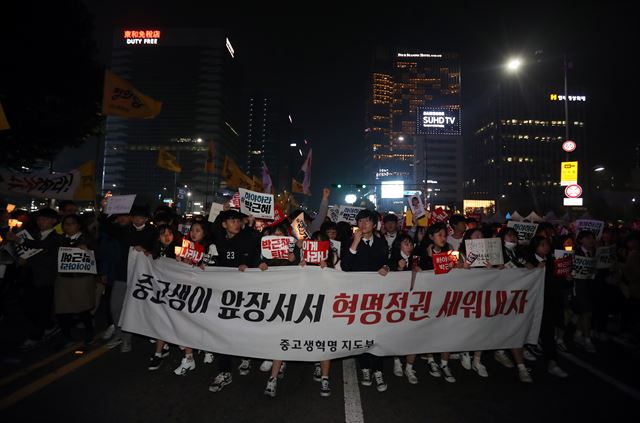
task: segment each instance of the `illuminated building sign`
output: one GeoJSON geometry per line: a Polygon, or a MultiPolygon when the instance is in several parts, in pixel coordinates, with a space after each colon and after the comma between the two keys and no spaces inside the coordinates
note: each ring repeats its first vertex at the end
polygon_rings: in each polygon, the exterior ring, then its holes
{"type": "MultiPolygon", "coordinates": [[[[553,93],[551,93],[550,96],[550,100],[553,101],[564,101],[566,96],[553,93]]],[[[586,100],[586,96],[570,96],[572,95],[568,96],[568,101],[580,101],[585,102],[586,100]]]]}
{"type": "Polygon", "coordinates": [[[140,45],[144,44],[149,45],[157,45],[161,34],[161,30],[124,30],[123,37],[128,45],[140,45]]]}
{"type": "Polygon", "coordinates": [[[438,54],[418,53],[397,53],[397,57],[418,58],[441,58],[443,54],[438,54]]]}
{"type": "Polygon", "coordinates": [[[386,198],[403,198],[404,192],[404,181],[383,181],[381,185],[381,198],[385,199],[386,198]]]}
{"type": "Polygon", "coordinates": [[[461,124],[460,120],[461,114],[460,106],[451,106],[449,107],[418,107],[416,115],[417,117],[417,133],[429,135],[461,135],[461,124]]]}

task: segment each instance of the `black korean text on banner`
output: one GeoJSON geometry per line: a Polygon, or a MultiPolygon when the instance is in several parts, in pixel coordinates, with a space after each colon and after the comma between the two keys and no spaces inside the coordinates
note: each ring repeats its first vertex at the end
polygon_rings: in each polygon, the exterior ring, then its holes
{"type": "MultiPolygon", "coordinates": [[[[18,256],[22,259],[27,259],[43,251],[42,249],[36,249],[28,248],[21,244],[15,243],[15,250],[18,256]]],[[[33,238],[28,231],[22,230],[16,233],[17,238],[23,240],[27,239],[29,240],[33,240],[33,238]]]]}
{"type": "Polygon", "coordinates": [[[574,255],[573,260],[573,266],[572,275],[574,279],[595,279],[596,259],[593,257],[589,257],[574,255]]]}
{"type": "Polygon", "coordinates": [[[248,190],[243,188],[239,188],[240,200],[240,208],[242,213],[259,218],[274,220],[274,196],[271,194],[266,194],[248,190]]]}
{"type": "Polygon", "coordinates": [[[485,238],[483,239],[469,239],[465,241],[466,257],[467,262],[471,263],[471,267],[482,267],[489,263],[492,265],[502,265],[504,262],[502,251],[502,244],[500,238],[485,238]]]}
{"type": "Polygon", "coordinates": [[[586,230],[592,232],[597,240],[601,238],[603,230],[605,225],[603,221],[583,219],[575,221],[577,233],[578,232],[586,230]]]}
{"type": "Polygon", "coordinates": [[[347,222],[352,225],[357,225],[355,218],[360,211],[365,208],[360,207],[344,206],[340,206],[339,210],[338,223],[343,221],[347,222]]]}
{"type": "Polygon", "coordinates": [[[208,267],[203,270],[165,258],[154,260],[135,250],[129,254],[129,276],[121,323],[124,330],[204,350],[216,350],[222,354],[250,357],[267,356],[273,359],[315,361],[358,355],[366,351],[378,356],[403,355],[416,351],[455,351],[505,349],[536,342],[539,333],[542,304],[544,269],[491,269],[476,273],[455,268],[441,276],[429,271],[417,272],[413,290],[409,291],[408,272],[391,272],[384,278],[373,272],[346,272],[314,266],[288,266],[265,272],[255,269],[239,272],[235,269],[208,267]]]}
{"type": "Polygon", "coordinates": [[[570,275],[572,271],[574,253],[572,251],[560,250],[554,250],[554,262],[553,264],[554,276],[560,278],[566,277],[570,275]]]}
{"type": "Polygon", "coordinates": [[[507,227],[513,228],[517,231],[518,235],[518,243],[528,245],[530,240],[535,234],[537,230],[538,224],[536,223],[518,222],[511,220],[507,223],[507,227]]]}
{"type": "Polygon", "coordinates": [[[304,213],[299,213],[299,215],[293,220],[291,225],[293,234],[296,239],[301,240],[306,239],[309,235],[307,226],[304,220],[304,213]]]}
{"type": "Polygon", "coordinates": [[[617,260],[617,248],[615,244],[610,246],[601,246],[596,249],[596,269],[607,269],[611,267],[617,260]]]}
{"type": "Polygon", "coordinates": [[[305,262],[318,264],[322,261],[326,261],[328,258],[330,247],[330,241],[321,241],[303,240],[303,258],[305,262]]]}
{"type": "Polygon", "coordinates": [[[65,247],[60,247],[58,250],[58,273],[74,273],[97,274],[97,267],[94,252],[91,250],[84,250],[79,248],[65,247]]]}
{"type": "Polygon", "coordinates": [[[288,259],[289,253],[293,252],[296,240],[292,237],[284,236],[264,236],[261,240],[261,253],[263,258],[268,259],[288,259]]]}

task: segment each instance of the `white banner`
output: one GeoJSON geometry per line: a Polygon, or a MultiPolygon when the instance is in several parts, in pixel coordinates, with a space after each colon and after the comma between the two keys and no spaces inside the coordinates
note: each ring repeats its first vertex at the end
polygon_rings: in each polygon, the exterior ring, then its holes
{"type": "Polygon", "coordinates": [[[274,196],[271,194],[266,194],[253,191],[242,188],[239,188],[241,213],[259,218],[274,220],[274,196]]]}
{"type": "Polygon", "coordinates": [[[365,208],[360,207],[344,206],[340,206],[339,210],[338,221],[339,222],[345,221],[352,225],[357,225],[357,221],[355,219],[356,215],[365,208]]]}
{"type": "Polygon", "coordinates": [[[58,273],[76,273],[97,274],[97,267],[94,252],[91,250],[84,250],[79,248],[65,247],[59,247],[58,252],[58,273]]]}
{"type": "Polygon", "coordinates": [[[409,291],[412,272],[392,272],[383,277],[374,272],[347,272],[315,266],[274,267],[264,272],[252,268],[242,273],[233,268],[207,268],[203,270],[165,258],[154,259],[133,250],[129,256],[128,290],[120,323],[125,330],[184,346],[236,356],[288,360],[316,361],[360,354],[366,352],[381,356],[428,352],[506,349],[537,342],[542,314],[544,269],[477,270],[473,272],[457,269],[437,277],[430,271],[418,272],[413,291],[409,291]]]}
{"type": "Polygon", "coordinates": [[[210,222],[214,222],[218,215],[222,212],[224,208],[224,204],[215,203],[215,202],[211,204],[211,207],[209,211],[208,220],[210,222]]]}
{"type": "Polygon", "coordinates": [[[22,195],[38,198],[53,198],[61,200],[95,200],[94,162],[89,162],[67,172],[50,173],[46,171],[41,171],[30,173],[25,173],[8,169],[0,169],[0,192],[11,196],[22,195]]]}
{"type": "Polygon", "coordinates": [[[506,226],[513,228],[517,231],[518,235],[518,243],[521,244],[528,245],[531,238],[535,235],[538,225],[537,223],[517,222],[510,220],[506,226]]]}
{"type": "MultiPolygon", "coordinates": [[[[42,249],[38,249],[28,248],[21,244],[15,243],[15,250],[17,255],[22,259],[27,259],[43,251],[42,249]]],[[[28,231],[22,230],[16,233],[17,238],[25,240],[23,239],[33,240],[33,238],[28,231]]]]}
{"type": "Polygon", "coordinates": [[[471,263],[471,267],[484,267],[488,261],[493,265],[499,265],[504,264],[504,261],[502,251],[502,243],[500,238],[486,238],[482,239],[469,239],[465,241],[466,255],[466,260],[471,263]]]}
{"type": "Polygon", "coordinates": [[[577,234],[581,231],[586,230],[592,232],[596,238],[596,241],[600,239],[605,225],[603,221],[582,219],[580,220],[576,220],[576,224],[577,234]]]}
{"type": "Polygon", "coordinates": [[[136,197],[136,193],[131,195],[127,195],[111,196],[108,198],[106,207],[105,214],[109,215],[118,214],[128,214],[133,206],[136,197]]]}
{"type": "Polygon", "coordinates": [[[596,269],[607,269],[611,267],[617,260],[617,248],[615,244],[610,246],[601,246],[596,249],[596,269]]]}

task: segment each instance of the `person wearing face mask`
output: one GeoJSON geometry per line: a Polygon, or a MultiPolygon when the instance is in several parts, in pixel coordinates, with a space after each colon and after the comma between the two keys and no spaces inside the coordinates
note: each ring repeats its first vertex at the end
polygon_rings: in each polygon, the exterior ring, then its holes
{"type": "Polygon", "coordinates": [[[127,289],[127,273],[129,250],[133,248],[138,251],[150,254],[158,238],[157,230],[153,226],[146,224],[149,216],[147,207],[134,205],[129,214],[117,215],[113,221],[106,222],[105,232],[116,240],[119,246],[119,255],[115,271],[115,277],[111,294],[111,308],[115,329],[112,339],[107,343],[107,347],[111,349],[121,344],[121,352],[130,352],[132,347],[131,341],[132,337],[131,333],[123,332],[118,324],[124,303],[127,289]]]}

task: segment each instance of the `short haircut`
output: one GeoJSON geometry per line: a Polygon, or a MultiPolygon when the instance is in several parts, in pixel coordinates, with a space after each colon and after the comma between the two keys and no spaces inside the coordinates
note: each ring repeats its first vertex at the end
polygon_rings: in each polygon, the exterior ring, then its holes
{"type": "Polygon", "coordinates": [[[453,214],[449,219],[449,225],[453,227],[462,222],[466,222],[466,219],[460,214],[453,214]]]}

